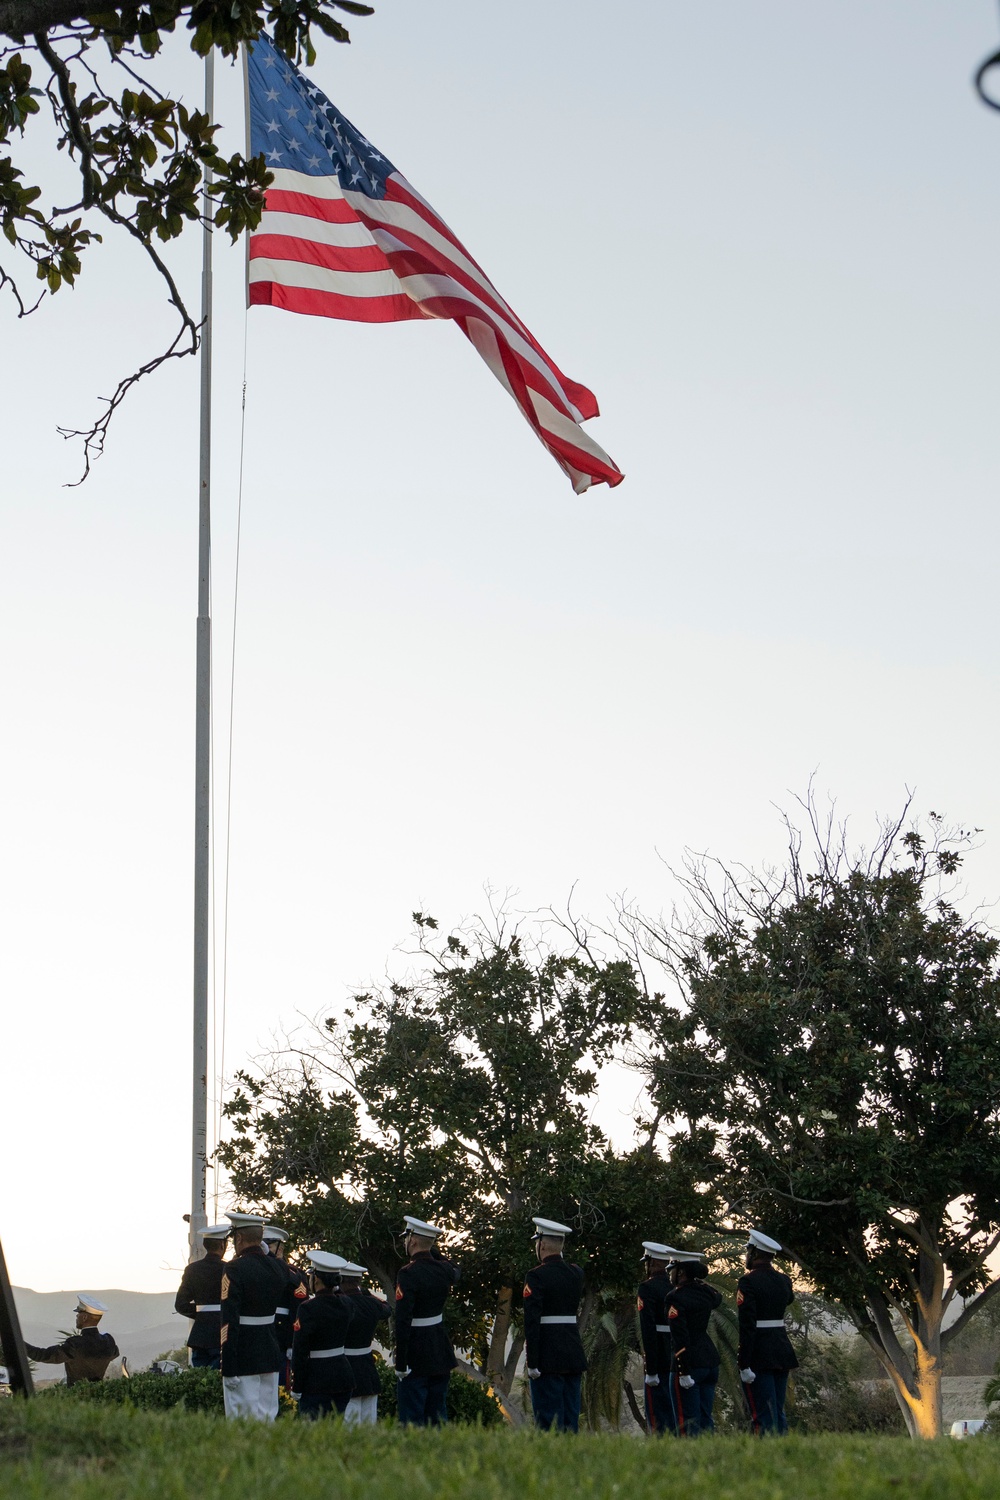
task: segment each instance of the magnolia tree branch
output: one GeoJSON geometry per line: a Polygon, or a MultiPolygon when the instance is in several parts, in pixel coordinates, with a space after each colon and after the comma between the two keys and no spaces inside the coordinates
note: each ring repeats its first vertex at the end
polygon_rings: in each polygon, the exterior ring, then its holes
{"type": "Polygon", "coordinates": [[[0,265],[0,290],[6,289],[10,291],[17,305],[18,311],[17,315],[19,319],[28,316],[36,310],[45,296],[45,290],[43,289],[33,304],[27,306],[16,280],[8,274],[4,268],[0,265]]]}
{"type": "Polygon", "coordinates": [[[83,194],[82,205],[94,209],[138,242],[166,285],[169,301],[177,312],[181,325],[167,348],[121,380],[112,396],[103,398],[106,410],[86,429],[57,428],[65,439],[82,439],[84,467],[77,486],[88,477],[93,461],[103,452],[108,430],[115,413],[130,391],[144,378],[159,369],[169,360],[196,353],[199,346],[198,325],[188,311],[172,273],[149,239],[133,221],[100,196],[98,175],[94,167],[93,141],[78,108],[75,91],[67,63],[53,47],[47,35],[40,33],[33,38],[38,51],[48,64],[57,83],[58,100],[70,137],[79,154],[83,194]]]}
{"type": "Polygon", "coordinates": [[[0,33],[20,42],[32,34],[49,31],[54,27],[85,19],[94,9],[93,3],[88,5],[80,0],[0,0],[0,33]]]}
{"type": "Polygon", "coordinates": [[[977,1313],[1000,1292],[1000,1278],[985,1288],[978,1296],[967,1304],[960,1315],[946,1329],[942,1330],[940,1337],[942,1348],[951,1342],[977,1313]]]}

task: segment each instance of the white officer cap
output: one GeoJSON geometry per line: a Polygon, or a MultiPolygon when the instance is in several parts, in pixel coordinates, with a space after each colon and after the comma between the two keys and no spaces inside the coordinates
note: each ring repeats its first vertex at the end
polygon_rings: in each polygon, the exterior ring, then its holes
{"type": "Polygon", "coordinates": [[[330,1273],[344,1270],[350,1263],[343,1258],[334,1253],[317,1250],[309,1250],[307,1254],[307,1259],[314,1268],[322,1273],[330,1273]]]}
{"type": "Polygon", "coordinates": [[[228,1237],[231,1232],[231,1224],[219,1224],[217,1225],[209,1226],[198,1231],[199,1235],[205,1239],[224,1239],[228,1237]]]}
{"type": "Polygon", "coordinates": [[[573,1233],[572,1227],[560,1223],[556,1221],[551,1221],[541,1217],[533,1216],[532,1221],[535,1226],[535,1233],[532,1237],[533,1241],[543,1237],[557,1239],[573,1233]]]}
{"type": "Polygon", "coordinates": [[[650,1258],[667,1263],[683,1253],[663,1243],[644,1241],[642,1245],[644,1253],[643,1259],[650,1258]]]}
{"type": "Polygon", "coordinates": [[[250,1214],[234,1211],[227,1211],[225,1216],[231,1224],[234,1231],[244,1227],[256,1227],[263,1228],[265,1223],[264,1216],[257,1214],[250,1214]]]}
{"type": "Polygon", "coordinates": [[[704,1253],[684,1250],[677,1250],[673,1252],[672,1259],[673,1263],[677,1264],[692,1263],[705,1263],[707,1258],[704,1253]]]}
{"type": "Polygon", "coordinates": [[[343,1274],[349,1276],[361,1278],[368,1274],[367,1268],[347,1261],[342,1268],[343,1274]]]}
{"type": "Polygon", "coordinates": [[[771,1255],[780,1253],[782,1249],[781,1244],[758,1230],[749,1230],[747,1249],[754,1248],[771,1255]]]}
{"type": "Polygon", "coordinates": [[[446,1230],[442,1227],[433,1225],[409,1215],[404,1215],[404,1222],[405,1228],[403,1233],[407,1235],[412,1234],[434,1239],[444,1234],[446,1230]]]}
{"type": "Polygon", "coordinates": [[[108,1311],[107,1305],[89,1293],[78,1293],[78,1306],[77,1311],[84,1311],[99,1317],[108,1311]]]}
{"type": "Polygon", "coordinates": [[[278,1226],[268,1224],[264,1226],[263,1235],[263,1240],[271,1242],[286,1243],[289,1238],[288,1232],[278,1226]]]}

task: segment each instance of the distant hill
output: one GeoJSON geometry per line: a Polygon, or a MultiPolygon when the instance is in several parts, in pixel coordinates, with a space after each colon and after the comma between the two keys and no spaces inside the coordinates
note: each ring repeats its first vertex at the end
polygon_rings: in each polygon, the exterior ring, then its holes
{"type": "MultiPolygon", "coordinates": [[[[101,1330],[112,1334],[133,1371],[144,1368],[159,1354],[185,1344],[189,1325],[187,1320],[174,1313],[174,1293],[144,1293],[115,1289],[87,1288],[110,1309],[102,1320],[101,1330]]],[[[73,1330],[77,1290],[46,1293],[15,1287],[14,1295],[23,1335],[28,1342],[45,1347],[60,1342],[64,1333],[73,1330]]],[[[36,1370],[39,1380],[60,1378],[60,1366],[37,1366],[36,1370]]]]}

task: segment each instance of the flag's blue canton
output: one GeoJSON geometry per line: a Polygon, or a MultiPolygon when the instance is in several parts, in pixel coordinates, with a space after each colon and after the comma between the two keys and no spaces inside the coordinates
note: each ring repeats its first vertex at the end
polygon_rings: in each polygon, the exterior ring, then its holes
{"type": "Polygon", "coordinates": [[[313,176],[337,175],[344,191],[362,192],[373,198],[384,198],[386,179],[395,169],[346,118],[339,113],[321,91],[299,73],[264,34],[252,46],[249,63],[251,154],[264,154],[269,169],[288,169],[313,176]]]}

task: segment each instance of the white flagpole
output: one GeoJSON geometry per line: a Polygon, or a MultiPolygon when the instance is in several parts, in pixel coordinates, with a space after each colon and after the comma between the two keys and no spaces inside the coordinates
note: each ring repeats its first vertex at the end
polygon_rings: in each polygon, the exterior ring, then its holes
{"type": "MultiPolygon", "coordinates": [[[[193,1261],[204,1253],[199,1231],[207,1227],[206,1204],[208,1086],[208,1017],[211,777],[211,596],[210,589],[211,515],[210,496],[211,464],[212,290],[212,233],[209,223],[211,173],[205,168],[203,194],[202,326],[201,331],[198,591],[196,691],[196,750],[193,1020],[191,1203],[189,1230],[189,1256],[193,1261]]],[[[211,121],[214,115],[214,48],[205,59],[205,109],[211,121]]]]}

